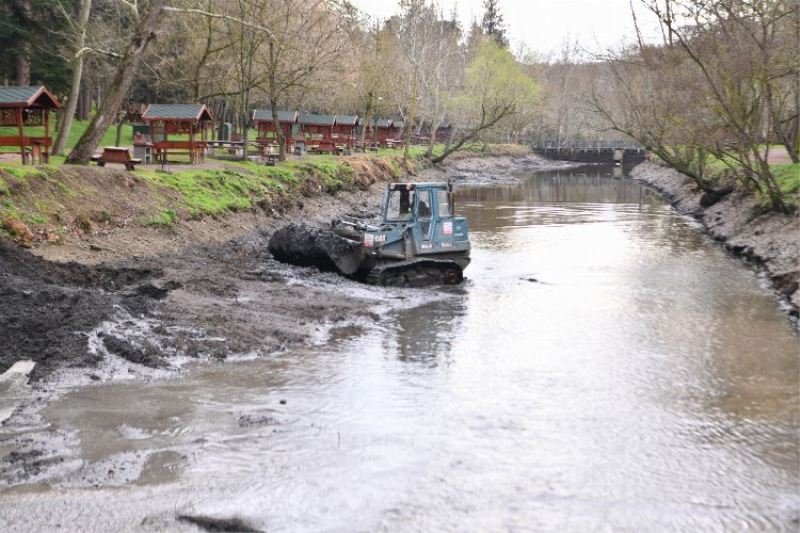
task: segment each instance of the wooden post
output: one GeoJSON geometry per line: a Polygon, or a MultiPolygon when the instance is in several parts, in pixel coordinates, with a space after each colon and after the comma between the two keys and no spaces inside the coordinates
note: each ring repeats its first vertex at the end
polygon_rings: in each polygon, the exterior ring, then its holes
{"type": "Polygon", "coordinates": [[[25,147],[24,138],[24,127],[23,108],[20,107],[16,108],[20,147],[20,151],[23,165],[26,161],[25,147]]]}
{"type": "Polygon", "coordinates": [[[166,121],[162,120],[158,123],[160,123],[162,131],[164,144],[164,148],[162,151],[163,164],[167,164],[168,152],[167,146],[168,136],[167,125],[166,121]]]}
{"type": "MultiPolygon", "coordinates": [[[[50,112],[47,108],[42,111],[44,114],[45,140],[49,138],[49,118],[50,112]]],[[[47,142],[45,142],[43,154],[44,154],[44,161],[49,163],[49,150],[47,142]]]]}
{"type": "Polygon", "coordinates": [[[194,164],[196,156],[195,152],[194,129],[194,125],[191,121],[189,124],[189,134],[190,140],[189,138],[190,154],[190,163],[194,164]]]}

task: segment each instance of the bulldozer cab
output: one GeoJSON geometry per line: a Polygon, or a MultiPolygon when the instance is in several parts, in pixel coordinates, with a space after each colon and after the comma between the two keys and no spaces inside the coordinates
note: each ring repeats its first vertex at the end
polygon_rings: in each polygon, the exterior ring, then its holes
{"type": "Polygon", "coordinates": [[[385,223],[412,222],[426,223],[429,230],[431,219],[452,216],[452,200],[446,184],[433,183],[417,184],[395,183],[389,185],[386,199],[384,203],[383,217],[385,223]]]}

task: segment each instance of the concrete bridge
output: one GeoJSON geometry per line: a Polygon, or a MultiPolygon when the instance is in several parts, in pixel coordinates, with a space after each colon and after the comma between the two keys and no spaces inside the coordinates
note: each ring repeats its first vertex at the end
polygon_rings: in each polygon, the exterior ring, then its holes
{"type": "Polygon", "coordinates": [[[644,161],[646,152],[642,147],[629,141],[611,141],[570,141],[566,142],[550,141],[541,141],[532,143],[532,149],[536,154],[550,159],[591,163],[603,163],[619,165],[626,163],[636,163],[644,161]]]}

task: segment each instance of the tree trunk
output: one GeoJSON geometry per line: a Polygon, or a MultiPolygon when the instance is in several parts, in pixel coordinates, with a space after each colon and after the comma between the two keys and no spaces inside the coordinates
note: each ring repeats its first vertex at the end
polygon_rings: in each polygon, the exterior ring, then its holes
{"type": "Polygon", "coordinates": [[[287,156],[287,138],[279,121],[277,101],[274,97],[270,97],[270,107],[273,119],[273,127],[275,130],[279,148],[279,161],[285,161],[287,156]]]}
{"type": "Polygon", "coordinates": [[[413,74],[412,93],[412,97],[407,127],[406,140],[406,144],[404,152],[404,159],[408,160],[410,153],[410,149],[413,138],[413,128],[416,117],[417,99],[417,93],[418,75],[417,66],[415,65],[413,74]]]}
{"type": "Polygon", "coordinates": [[[438,66],[437,67],[437,77],[434,82],[435,84],[433,91],[433,113],[431,116],[431,135],[428,141],[428,149],[425,153],[425,157],[429,159],[433,156],[433,147],[436,143],[436,132],[439,128],[440,121],[439,116],[439,89],[438,66]]]}
{"type": "Polygon", "coordinates": [[[115,146],[120,146],[121,142],[121,138],[122,130],[124,125],[124,121],[121,117],[119,121],[117,124],[116,129],[115,142],[115,146]]]}
{"type": "MultiPolygon", "coordinates": [[[[30,53],[31,47],[30,43],[25,43],[21,45],[19,53],[16,58],[15,64],[16,70],[16,85],[21,86],[28,86],[31,84],[30,73],[31,68],[30,61],[30,53]]],[[[31,0],[17,0],[17,7],[23,14],[28,24],[32,18],[32,9],[31,0]]]]}
{"type": "Polygon", "coordinates": [[[152,0],[147,9],[145,16],[141,18],[134,31],[134,35],[128,44],[109,88],[89,126],[67,158],[67,163],[78,164],[86,164],[90,161],[104,134],[113,121],[123,101],[146,49],[150,41],[155,38],[155,32],[158,26],[165,0],[152,0]]]}
{"type": "Polygon", "coordinates": [[[439,96],[438,77],[437,80],[437,84],[434,90],[434,104],[433,113],[431,119],[431,131],[429,139],[429,144],[425,156],[430,159],[433,155],[433,151],[436,140],[436,133],[441,122],[439,117],[440,113],[439,106],[439,96]]]}
{"type": "MultiPolygon", "coordinates": [[[[80,90],[83,65],[83,54],[82,53],[75,60],[74,68],[72,78],[70,93],[58,124],[58,131],[53,150],[53,155],[62,155],[70,131],[77,106],[80,90]]],[[[79,16],[79,35],[76,50],[82,50],[85,44],[86,28],[91,8],[92,0],[81,0],[79,16]]]]}
{"type": "Polygon", "coordinates": [[[76,118],[79,120],[88,120],[90,113],[90,91],[86,83],[84,81],[80,90],[78,98],[78,103],[76,113],[76,118]]]}
{"type": "MultiPolygon", "coordinates": [[[[30,86],[30,62],[24,51],[18,55],[16,61],[16,84],[19,86],[30,86]]],[[[27,52],[27,46],[25,48],[27,52]]]]}
{"type": "Polygon", "coordinates": [[[367,131],[369,127],[372,116],[373,98],[373,92],[370,90],[367,94],[367,102],[365,112],[365,121],[364,121],[361,133],[361,138],[360,143],[363,150],[366,146],[366,139],[367,131]]]}
{"type": "Polygon", "coordinates": [[[242,97],[240,114],[242,137],[242,154],[241,161],[248,161],[248,142],[249,126],[248,121],[249,117],[247,116],[249,107],[249,89],[242,92],[242,97]]]}

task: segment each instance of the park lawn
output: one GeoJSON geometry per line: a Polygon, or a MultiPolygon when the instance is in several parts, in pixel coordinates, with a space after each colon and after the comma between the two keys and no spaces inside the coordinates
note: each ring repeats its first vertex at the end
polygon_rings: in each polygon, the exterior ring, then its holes
{"type": "MultiPolygon", "coordinates": [[[[66,152],[68,152],[73,148],[85,131],[89,124],[89,120],[74,120],[66,144],[66,152]]],[[[108,128],[101,141],[100,146],[115,146],[117,125],[113,125],[108,128]]],[[[120,146],[132,146],[133,138],[132,127],[127,124],[122,127],[120,142],[120,146]]],[[[26,135],[35,136],[44,136],[44,126],[36,126],[34,127],[25,127],[24,131],[26,135]]],[[[12,127],[0,127],[0,136],[13,136],[17,135],[17,129],[12,127]]],[[[20,150],[16,147],[0,147],[0,151],[5,152],[17,152],[20,150]]],[[[55,141],[55,121],[51,119],[51,136],[55,141]]]]}

